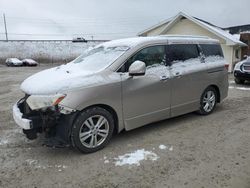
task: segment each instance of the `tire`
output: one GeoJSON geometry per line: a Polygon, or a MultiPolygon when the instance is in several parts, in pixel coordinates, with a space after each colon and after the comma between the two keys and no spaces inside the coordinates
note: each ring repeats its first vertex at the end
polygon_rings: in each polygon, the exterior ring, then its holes
{"type": "Polygon", "coordinates": [[[241,79],[237,78],[234,79],[236,84],[244,84],[245,81],[241,79]]]}
{"type": "Polygon", "coordinates": [[[114,130],[114,119],[111,113],[108,111],[100,107],[95,107],[84,110],[80,114],[73,125],[71,133],[71,138],[72,146],[80,151],[80,152],[85,153],[92,153],[104,148],[107,145],[111,138],[113,134],[114,130]]]}
{"type": "Polygon", "coordinates": [[[198,113],[201,115],[206,115],[211,114],[214,110],[216,106],[217,102],[218,96],[217,92],[214,87],[208,87],[203,93],[200,100],[200,107],[198,113]]]}

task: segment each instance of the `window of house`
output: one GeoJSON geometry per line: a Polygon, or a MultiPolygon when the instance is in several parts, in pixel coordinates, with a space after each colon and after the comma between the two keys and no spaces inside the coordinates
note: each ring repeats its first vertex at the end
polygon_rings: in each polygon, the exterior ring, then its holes
{"type": "Polygon", "coordinates": [[[236,49],[235,52],[235,58],[239,59],[239,49],[236,49]]]}

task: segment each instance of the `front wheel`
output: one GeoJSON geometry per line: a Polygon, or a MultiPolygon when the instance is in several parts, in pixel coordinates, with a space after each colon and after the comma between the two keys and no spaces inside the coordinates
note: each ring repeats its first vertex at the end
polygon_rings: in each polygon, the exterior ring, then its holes
{"type": "Polygon", "coordinates": [[[99,150],[105,147],[110,140],[113,134],[114,128],[114,120],[112,114],[108,111],[102,108],[98,107],[94,107],[83,111],[78,117],[73,126],[71,134],[71,138],[72,144],[75,148],[84,153],[91,153],[99,150]]]}
{"type": "Polygon", "coordinates": [[[211,113],[212,113],[216,106],[217,100],[217,93],[214,87],[208,87],[203,93],[200,100],[200,108],[198,112],[199,114],[203,115],[207,115],[211,113]]]}
{"type": "Polygon", "coordinates": [[[234,79],[236,84],[244,84],[244,80],[237,78],[234,79]]]}

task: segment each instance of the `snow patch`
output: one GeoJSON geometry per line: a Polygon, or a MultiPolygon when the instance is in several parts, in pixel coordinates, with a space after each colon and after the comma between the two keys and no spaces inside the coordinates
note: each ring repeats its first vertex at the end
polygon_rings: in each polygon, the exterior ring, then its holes
{"type": "Polygon", "coordinates": [[[5,145],[9,143],[10,142],[6,139],[2,139],[1,137],[0,141],[0,145],[5,145]]]}
{"type": "Polygon", "coordinates": [[[105,164],[109,163],[109,160],[105,160],[104,162],[105,164]]]}
{"type": "Polygon", "coordinates": [[[159,144],[159,149],[163,150],[167,150],[166,149],[170,151],[173,151],[173,146],[168,147],[170,146],[166,146],[162,144],[160,146],[159,144]]]}
{"type": "Polygon", "coordinates": [[[159,145],[159,149],[163,150],[167,149],[167,146],[163,145],[159,145]]]}
{"type": "Polygon", "coordinates": [[[250,91],[250,88],[244,87],[230,86],[229,85],[229,89],[236,89],[246,91],[250,91]]]}
{"type": "Polygon", "coordinates": [[[28,159],[24,161],[28,164],[28,165],[33,167],[37,169],[41,169],[54,168],[58,170],[59,172],[63,170],[64,169],[68,168],[68,166],[59,164],[53,165],[43,165],[38,162],[38,160],[32,159],[28,159]]]}
{"type": "Polygon", "coordinates": [[[131,153],[126,154],[119,156],[117,157],[119,158],[115,158],[116,162],[115,163],[116,166],[133,165],[135,165],[140,166],[140,162],[144,160],[149,160],[154,161],[158,159],[159,158],[156,154],[151,151],[147,151],[144,149],[139,149],[141,150],[137,150],[131,153]]]}
{"type": "Polygon", "coordinates": [[[173,147],[172,145],[169,149],[169,151],[173,151],[173,147]]]}
{"type": "Polygon", "coordinates": [[[37,165],[38,161],[33,159],[29,159],[25,160],[29,165],[37,165]]]}
{"type": "Polygon", "coordinates": [[[0,138],[0,146],[2,146],[12,144],[19,143],[23,141],[24,139],[24,137],[20,137],[20,134],[22,134],[22,130],[20,129],[11,129],[7,130],[3,130],[1,133],[0,138]]]}

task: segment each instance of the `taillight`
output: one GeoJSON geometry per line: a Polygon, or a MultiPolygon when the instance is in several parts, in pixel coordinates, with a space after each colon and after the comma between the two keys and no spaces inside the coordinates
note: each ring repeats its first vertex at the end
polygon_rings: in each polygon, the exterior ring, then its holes
{"type": "Polygon", "coordinates": [[[229,64],[225,64],[225,68],[226,68],[228,72],[229,69],[229,64]]]}

